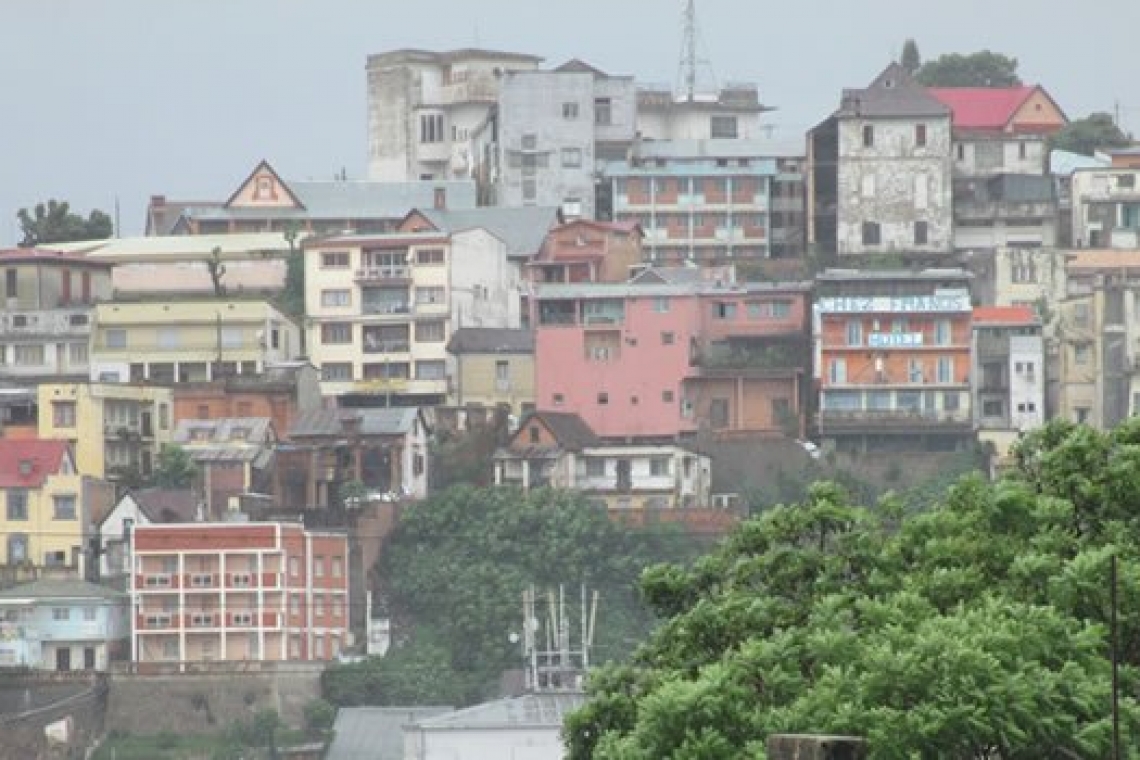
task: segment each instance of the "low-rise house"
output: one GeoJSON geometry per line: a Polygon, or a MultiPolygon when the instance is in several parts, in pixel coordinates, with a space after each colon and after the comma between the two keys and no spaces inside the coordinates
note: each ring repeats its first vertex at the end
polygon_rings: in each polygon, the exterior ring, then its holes
{"type": "Polygon", "coordinates": [[[111,661],[126,657],[130,633],[128,595],[111,588],[79,580],[42,579],[0,590],[0,666],[57,671],[106,671],[111,661]]]}
{"type": "Polygon", "coordinates": [[[311,531],[296,523],[261,523],[235,522],[150,525],[136,526],[131,532],[131,608],[133,612],[132,659],[136,664],[209,662],[311,660],[334,660],[349,642],[349,566],[347,537],[344,533],[311,531]]]}
{"type": "Polygon", "coordinates": [[[200,490],[204,497],[206,513],[213,519],[218,519],[225,510],[237,502],[238,497],[249,493],[268,494],[272,488],[274,457],[277,435],[270,419],[263,417],[239,417],[215,419],[185,419],[177,423],[171,442],[183,448],[197,466],[200,490]]]}
{"type": "Polygon", "coordinates": [[[37,439],[20,440],[0,439],[0,499],[4,503],[0,516],[0,551],[5,568],[14,574],[18,568],[27,567],[76,575],[80,575],[86,519],[84,480],[77,470],[69,445],[65,441],[37,439]]]}
{"type": "Polygon", "coordinates": [[[88,347],[93,303],[111,296],[111,266],[107,264],[93,261],[80,254],[59,252],[38,248],[0,251],[0,268],[4,273],[4,309],[0,311],[0,379],[28,381],[87,377],[89,369],[88,347]]]}
{"type": "Polygon", "coordinates": [[[261,374],[269,364],[295,359],[301,353],[301,333],[296,324],[267,300],[257,299],[196,297],[182,300],[119,301],[97,305],[95,312],[91,348],[91,379],[100,382],[143,382],[168,385],[212,380],[237,374],[261,374]]]}
{"type": "Polygon", "coordinates": [[[593,282],[625,282],[642,263],[642,240],[644,235],[637,222],[601,222],[579,219],[556,226],[549,231],[538,254],[526,265],[528,281],[542,283],[593,282]]]}
{"type": "Polygon", "coordinates": [[[428,442],[429,428],[422,410],[410,407],[382,408],[321,409],[301,414],[289,432],[289,442],[278,445],[277,468],[277,493],[283,506],[316,509],[341,506],[339,488],[348,482],[359,482],[369,491],[389,499],[422,498],[427,494],[429,462],[428,442]]]}
{"type": "Polygon", "coordinates": [[[1011,446],[1021,435],[1045,423],[1045,356],[1041,322],[1032,308],[1023,307],[975,307],[973,314],[973,398],[971,403],[979,442],[992,444],[999,466],[1006,460],[1011,446]]]}
{"type": "Polygon", "coordinates": [[[534,409],[534,334],[530,330],[518,328],[460,328],[454,332],[446,349],[455,359],[456,368],[450,401],[456,407],[477,406],[495,408],[501,405],[509,406],[512,414],[520,416],[534,409]]]}
{"type": "Polygon", "coordinates": [[[151,385],[108,383],[40,384],[38,391],[39,436],[43,438],[60,439],[70,442],[78,471],[85,476],[118,480],[127,470],[147,477],[153,470],[154,463],[162,446],[170,442],[172,397],[170,389],[151,385]]]}
{"type": "Polygon", "coordinates": [[[189,489],[146,488],[127,491],[96,527],[99,552],[96,577],[103,582],[126,587],[126,580],[132,570],[129,549],[131,532],[135,526],[168,523],[201,522],[206,520],[205,506],[200,495],[189,489]]]}
{"type": "Polygon", "coordinates": [[[288,431],[300,413],[323,407],[323,400],[320,393],[320,371],[306,359],[268,364],[260,375],[233,375],[210,382],[178,384],[172,387],[174,408],[173,417],[175,424],[184,419],[214,419],[232,417],[269,417],[278,432],[288,431]]]}
{"type": "Polygon", "coordinates": [[[603,442],[577,414],[536,412],[524,420],[507,445],[495,454],[495,484],[514,485],[524,489],[550,487],[581,491],[610,509],[661,509],[708,506],[710,494],[710,459],[676,444],[619,444],[603,442]]]}
{"type": "Polygon", "coordinates": [[[1091,168],[1077,168],[1072,172],[1070,180],[1072,224],[1072,246],[1079,248],[1110,248],[1134,250],[1140,248],[1140,166],[1121,162],[1111,166],[1091,168]]]}

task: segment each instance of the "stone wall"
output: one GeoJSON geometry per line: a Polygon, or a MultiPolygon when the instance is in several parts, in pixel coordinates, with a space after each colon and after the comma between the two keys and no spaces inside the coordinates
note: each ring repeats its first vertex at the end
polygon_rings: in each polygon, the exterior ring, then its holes
{"type": "Polygon", "coordinates": [[[6,712],[0,716],[0,760],[53,760],[83,756],[84,749],[92,744],[102,733],[106,704],[107,687],[105,679],[89,678],[84,682],[77,680],[64,684],[50,680],[42,681],[33,677],[23,684],[4,683],[4,692],[19,695],[18,699],[7,701],[9,706],[15,703],[29,703],[37,706],[20,712],[6,712]],[[48,728],[56,739],[48,739],[48,728]]]}

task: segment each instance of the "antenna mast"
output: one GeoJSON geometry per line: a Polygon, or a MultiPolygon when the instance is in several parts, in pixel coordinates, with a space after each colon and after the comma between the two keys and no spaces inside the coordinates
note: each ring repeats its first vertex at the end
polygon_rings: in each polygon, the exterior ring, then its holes
{"type": "Polygon", "coordinates": [[[711,94],[715,95],[716,89],[715,78],[709,60],[701,57],[698,50],[700,36],[697,18],[695,0],[686,0],[682,18],[682,44],[680,56],[676,97],[679,101],[692,102],[696,100],[702,84],[707,84],[711,94]],[[700,69],[704,69],[708,79],[707,83],[701,83],[700,69]]]}

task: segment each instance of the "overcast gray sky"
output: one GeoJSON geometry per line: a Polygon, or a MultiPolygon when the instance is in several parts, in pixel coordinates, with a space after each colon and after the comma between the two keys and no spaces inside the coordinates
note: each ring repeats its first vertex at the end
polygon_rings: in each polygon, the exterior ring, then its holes
{"type": "MultiPolygon", "coordinates": [[[[15,210],[50,197],[69,200],[81,213],[95,207],[111,212],[118,198],[124,235],[141,232],[146,201],[152,193],[183,199],[225,198],[261,158],[266,158],[287,178],[329,177],[344,168],[352,178],[366,174],[364,58],[370,53],[401,47],[444,49],[474,45],[539,54],[552,66],[577,56],[603,69],[652,82],[672,82],[676,77],[681,31],[681,0],[242,0],[3,0],[0,4],[0,137],[0,247],[18,240],[15,210]]],[[[781,136],[799,135],[833,109],[843,86],[865,86],[914,36],[924,57],[990,48],[1019,58],[1022,79],[1045,85],[1071,117],[1118,107],[1125,127],[1140,133],[1140,65],[1136,58],[1140,0],[1088,0],[1075,4],[1041,0],[697,0],[701,35],[718,80],[757,81],[763,100],[779,109],[768,117],[781,136]]]]}

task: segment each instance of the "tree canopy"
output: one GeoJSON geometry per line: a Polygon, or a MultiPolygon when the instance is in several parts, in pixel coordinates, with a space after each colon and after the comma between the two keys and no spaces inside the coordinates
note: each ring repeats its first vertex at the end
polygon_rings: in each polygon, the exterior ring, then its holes
{"type": "Polygon", "coordinates": [[[588,701],[563,727],[572,759],[761,758],[770,733],[829,733],[865,736],[874,760],[928,757],[997,760],[1111,757],[1110,563],[1119,561],[1121,669],[1120,711],[1123,757],[1140,758],[1140,606],[1140,471],[1140,419],[1108,433],[1058,421],[1026,437],[1018,447],[1016,471],[995,484],[968,475],[923,512],[911,513],[889,495],[872,507],[854,506],[839,486],[818,483],[803,504],[778,507],[742,525],[724,544],[689,568],[664,565],[648,569],[641,581],[642,594],[665,621],[625,664],[606,666],[590,676],[588,701]]]}
{"type": "Polygon", "coordinates": [[[167,444],[162,446],[156,460],[150,483],[155,486],[165,488],[187,488],[191,486],[198,472],[197,466],[187,451],[182,447],[172,444],[167,444]]]}
{"type": "Polygon", "coordinates": [[[30,211],[26,208],[20,209],[17,214],[23,237],[20,243],[20,247],[32,247],[43,244],[84,240],[95,240],[109,238],[114,232],[114,227],[111,217],[99,210],[92,210],[86,219],[71,211],[68,203],[52,199],[44,203],[39,203],[30,211]]]}
{"type": "Polygon", "coordinates": [[[1095,112],[1084,118],[1073,120],[1061,130],[1051,137],[1050,148],[1091,156],[1098,149],[1121,147],[1131,145],[1131,137],[1120,129],[1111,115],[1103,112],[1095,112]]]}
{"type": "Polygon", "coordinates": [[[915,77],[920,84],[929,87],[1007,87],[1020,85],[1021,81],[1017,73],[1018,62],[1016,58],[987,50],[967,54],[949,53],[925,62],[917,70],[915,77]]]}
{"type": "Polygon", "coordinates": [[[636,593],[636,579],[644,568],[661,561],[679,561],[694,554],[693,541],[668,525],[637,529],[613,523],[604,509],[592,506],[578,493],[543,490],[526,493],[507,488],[456,487],[405,509],[374,570],[382,591],[375,605],[393,621],[393,647],[386,656],[330,669],[323,679],[325,697],[338,705],[465,704],[497,693],[502,672],[523,665],[520,645],[511,641],[510,634],[522,631],[522,592],[532,585],[544,592],[564,583],[576,599],[580,584],[599,592],[598,634],[593,651],[597,661],[622,659],[648,632],[655,621],[636,593]]]}
{"type": "Polygon", "coordinates": [[[900,60],[900,64],[907,72],[913,76],[921,66],[921,56],[917,44],[914,39],[908,38],[904,44],[900,60]]]}

